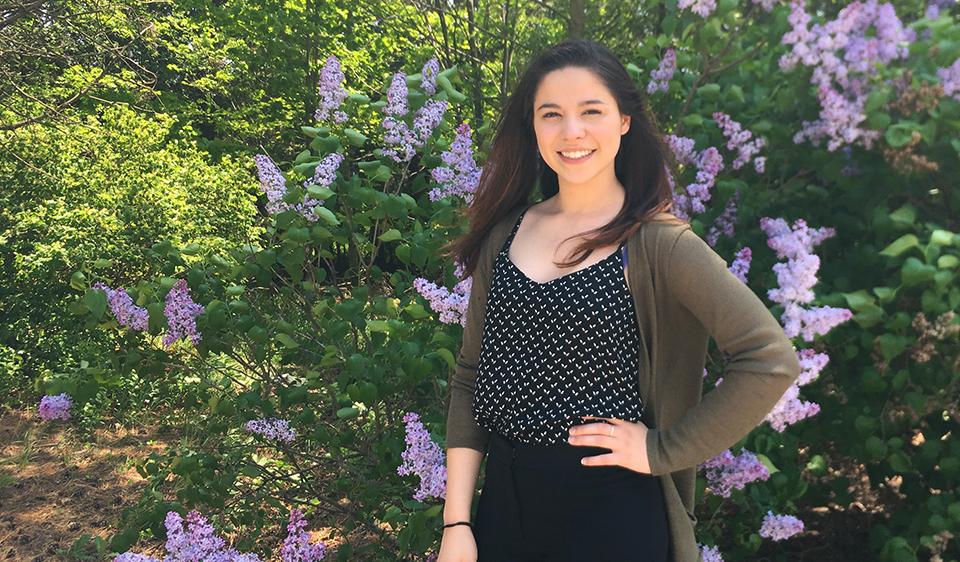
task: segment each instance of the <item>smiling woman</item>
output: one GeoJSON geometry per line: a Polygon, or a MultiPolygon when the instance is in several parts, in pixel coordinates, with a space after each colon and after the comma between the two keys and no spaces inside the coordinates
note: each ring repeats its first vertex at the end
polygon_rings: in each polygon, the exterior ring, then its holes
{"type": "Polygon", "coordinates": [[[462,344],[452,382],[447,425],[447,474],[443,537],[438,562],[503,560],[693,562],[700,558],[693,529],[695,466],[744,437],[776,403],[801,370],[792,345],[762,302],[726,268],[726,263],[684,223],[670,213],[673,197],[667,174],[673,165],[642,97],[623,65],[605,48],[590,41],[570,41],[545,50],[524,72],[502,115],[469,212],[471,230],[452,244],[453,254],[473,279],[462,344]],[[750,365],[750,371],[727,368],[724,382],[701,403],[702,377],[709,335],[731,359],[730,365],[750,365]],[[470,522],[475,485],[486,453],[490,453],[475,522],[470,522]],[[544,199],[531,201],[536,186],[544,199]]]}

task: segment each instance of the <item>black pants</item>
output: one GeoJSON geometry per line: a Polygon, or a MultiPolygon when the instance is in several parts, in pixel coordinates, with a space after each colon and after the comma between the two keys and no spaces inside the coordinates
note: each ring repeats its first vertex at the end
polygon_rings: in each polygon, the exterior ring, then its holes
{"type": "Polygon", "coordinates": [[[507,439],[492,431],[485,480],[481,492],[474,528],[480,562],[509,562],[532,561],[557,562],[664,562],[668,560],[669,539],[664,497],[659,478],[616,466],[585,466],[579,463],[582,457],[610,453],[609,449],[565,444],[551,446],[524,444],[507,439]]]}

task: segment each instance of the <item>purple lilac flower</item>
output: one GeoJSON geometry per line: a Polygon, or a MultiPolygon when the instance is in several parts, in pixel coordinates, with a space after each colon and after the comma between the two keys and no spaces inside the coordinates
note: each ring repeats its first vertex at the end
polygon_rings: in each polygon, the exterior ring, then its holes
{"type": "Polygon", "coordinates": [[[778,402],[764,418],[773,429],[781,433],[789,426],[819,413],[821,407],[817,404],[799,399],[799,386],[795,383],[789,386],[778,402]]]}
{"type": "MultiPolygon", "coordinates": [[[[931,0],[925,10],[924,17],[928,19],[937,19],[940,15],[942,11],[949,10],[949,8],[957,3],[957,0],[931,0]]],[[[929,39],[930,29],[926,29],[924,39],[929,39]]]]}
{"type": "Polygon", "coordinates": [[[439,64],[436,58],[431,58],[422,68],[421,74],[423,78],[421,82],[421,90],[429,96],[436,94],[436,80],[439,73],[439,64]]]}
{"type": "Polygon", "coordinates": [[[797,354],[802,369],[801,373],[796,382],[797,386],[803,386],[817,379],[822,371],[829,362],[829,355],[822,353],[818,353],[812,349],[802,349],[797,354]]]}
{"type": "Polygon", "coordinates": [[[201,341],[201,335],[196,328],[196,317],[205,311],[204,306],[195,303],[190,296],[186,280],[181,278],[174,285],[167,295],[165,301],[164,314],[168,321],[168,330],[162,340],[164,347],[169,348],[177,341],[188,337],[195,346],[201,341]]]}
{"type": "Polygon", "coordinates": [[[69,411],[73,404],[71,397],[65,393],[61,393],[57,395],[47,395],[42,398],[38,407],[38,415],[45,421],[50,421],[58,419],[63,420],[68,420],[71,416],[69,411]]]}
{"type": "Polygon", "coordinates": [[[434,168],[431,173],[432,179],[442,185],[429,191],[429,197],[432,202],[448,196],[462,196],[467,206],[471,203],[481,175],[482,169],[476,165],[473,152],[470,125],[464,122],[456,128],[456,136],[449,151],[444,151],[441,155],[442,161],[447,165],[434,168]]]}
{"type": "Polygon", "coordinates": [[[105,291],[111,311],[119,324],[136,331],[146,331],[148,328],[148,311],[144,308],[135,305],[133,300],[123,287],[113,289],[101,282],[98,282],[93,285],[94,289],[105,291]]]}
{"type": "MultiPolygon", "coordinates": [[[[706,211],[705,203],[709,201],[712,195],[710,191],[716,180],[716,176],[724,167],[722,156],[715,147],[709,147],[698,153],[693,152],[694,143],[693,139],[671,135],[666,135],[666,142],[673,152],[678,163],[685,165],[692,165],[697,168],[696,181],[686,186],[682,192],[673,194],[675,205],[673,211],[680,219],[688,220],[693,213],[699,214],[706,211]]],[[[672,187],[674,181],[667,175],[672,187]]]]}
{"type": "Polygon", "coordinates": [[[950,67],[936,69],[936,74],[941,80],[945,95],[950,96],[960,102],[960,58],[957,58],[950,67]]]}
{"type": "Polygon", "coordinates": [[[718,547],[715,546],[697,545],[700,546],[700,556],[702,562],[724,562],[718,547]]]}
{"type": "Polygon", "coordinates": [[[763,520],[759,533],[761,537],[769,538],[775,541],[783,540],[791,537],[804,531],[804,523],[794,516],[786,515],[774,515],[772,511],[768,511],[763,520]]]}
{"type": "Polygon", "coordinates": [[[410,412],[404,415],[403,420],[406,425],[406,435],[405,440],[407,447],[401,454],[403,462],[398,469],[398,475],[406,475],[415,474],[420,477],[420,488],[413,494],[414,499],[421,502],[430,497],[439,498],[445,498],[446,472],[443,453],[437,444],[433,442],[424,426],[419,420],[419,414],[410,412]]]}
{"type": "Polygon", "coordinates": [[[314,118],[318,121],[323,121],[329,118],[336,124],[344,123],[348,118],[347,114],[339,109],[343,101],[349,95],[343,86],[344,76],[338,59],[334,56],[329,56],[320,74],[319,83],[319,90],[320,104],[315,113],[314,118]]]}
{"type": "Polygon", "coordinates": [[[729,269],[733,274],[745,284],[748,284],[747,275],[749,271],[752,260],[752,250],[748,247],[744,247],[737,251],[735,258],[729,269]]]}
{"type": "Polygon", "coordinates": [[[831,152],[843,145],[858,143],[869,149],[879,137],[880,131],[865,129],[859,125],[866,119],[865,108],[870,79],[877,71],[877,67],[898,58],[906,58],[909,53],[907,44],[916,39],[916,33],[902,24],[891,3],[878,4],[877,0],[855,1],[841,9],[834,20],[807,28],[812,18],[805,10],[803,0],[793,0],[788,20],[792,29],[780,40],[784,44],[793,46],[792,51],[782,56],[779,61],[780,68],[788,72],[798,64],[814,67],[811,80],[816,89],[821,105],[820,119],[803,122],[803,128],[794,135],[795,144],[809,139],[816,147],[824,139],[828,139],[827,148],[831,152]]]}
{"type": "Polygon", "coordinates": [[[736,190],[734,194],[728,200],[722,212],[715,220],[706,238],[706,240],[711,247],[715,246],[721,234],[728,238],[732,238],[735,233],[735,226],[737,214],[737,205],[740,195],[740,190],[736,190]]]}
{"type": "Polygon", "coordinates": [[[670,47],[665,53],[657,69],[651,71],[651,80],[647,86],[647,92],[650,94],[660,91],[664,92],[668,91],[670,81],[675,73],[676,67],[676,53],[674,49],[670,47]]]}
{"type": "Polygon", "coordinates": [[[679,0],[677,5],[678,9],[684,9],[689,7],[693,12],[704,18],[708,17],[716,8],[716,0],[679,0]]]}
{"type": "Polygon", "coordinates": [[[393,75],[392,80],[387,93],[387,103],[382,110],[387,115],[395,117],[403,117],[409,112],[407,99],[408,93],[405,74],[398,72],[393,75]]]}
{"type": "Polygon", "coordinates": [[[249,432],[254,433],[268,440],[279,441],[289,443],[295,440],[296,436],[295,430],[291,428],[287,420],[276,418],[264,418],[266,419],[250,420],[245,424],[244,429],[249,432]]]}
{"type": "MultiPolygon", "coordinates": [[[[268,201],[265,209],[272,215],[292,209],[301,214],[307,221],[315,222],[320,219],[316,213],[316,207],[323,204],[323,201],[315,199],[306,194],[301,202],[294,205],[291,205],[283,200],[286,193],[285,179],[276,164],[266,155],[254,155],[262,191],[266,194],[268,201]]],[[[318,184],[323,185],[329,185],[335,178],[336,171],[344,157],[338,153],[331,153],[324,158],[317,167],[314,178],[306,181],[303,186],[318,184]],[[321,183],[329,179],[329,183],[321,183]]]]}
{"type": "Polygon", "coordinates": [[[415,113],[413,127],[415,142],[416,147],[422,146],[429,138],[432,134],[434,130],[441,122],[449,104],[444,100],[429,100],[415,113]]]}
{"type": "Polygon", "coordinates": [[[325,156],[317,166],[315,170],[314,176],[310,179],[304,182],[304,188],[311,185],[328,186],[335,182],[337,170],[344,160],[344,155],[335,152],[325,156]]]}
{"type": "Polygon", "coordinates": [[[288,535],[285,539],[281,551],[281,562],[315,562],[323,559],[326,554],[326,545],[322,542],[311,544],[309,533],[305,530],[307,523],[301,511],[297,509],[292,509],[289,516],[288,535]]]}
{"type": "Polygon", "coordinates": [[[146,555],[139,554],[128,552],[119,555],[114,558],[112,562],[161,562],[160,560],[146,555]]]}
{"type": "Polygon", "coordinates": [[[729,498],[733,489],[742,490],[747,484],[759,480],[768,480],[770,475],[769,471],[753,452],[743,449],[739,455],[735,456],[728,449],[699,466],[704,470],[710,492],[725,498],[729,498]]]}
{"type": "MultiPolygon", "coordinates": [[[[732,164],[732,169],[737,170],[750,161],[754,154],[757,154],[766,144],[765,138],[756,138],[752,141],[749,141],[753,135],[751,131],[741,128],[741,124],[722,112],[713,112],[713,118],[721,128],[724,136],[728,139],[727,149],[737,151],[737,157],[732,164]]],[[[762,162],[759,169],[763,169],[762,162]]]]}
{"type": "MultiPolygon", "coordinates": [[[[464,327],[466,322],[466,311],[468,306],[470,293],[472,286],[472,276],[461,280],[450,290],[435,284],[423,278],[415,278],[413,282],[414,289],[429,302],[431,308],[439,314],[439,320],[443,323],[450,324],[458,322],[464,327]]],[[[458,263],[455,269],[455,275],[459,280],[463,272],[463,267],[458,263]]]]}

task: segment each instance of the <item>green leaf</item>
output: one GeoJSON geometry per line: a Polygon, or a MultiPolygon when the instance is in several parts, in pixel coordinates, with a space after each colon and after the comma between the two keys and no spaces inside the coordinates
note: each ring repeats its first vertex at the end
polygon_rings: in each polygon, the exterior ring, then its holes
{"type": "Polygon", "coordinates": [[[336,416],[341,419],[345,419],[354,418],[359,415],[359,410],[354,406],[337,409],[336,416]]]}
{"type": "Polygon", "coordinates": [[[334,213],[325,207],[319,206],[314,208],[314,211],[323,221],[332,226],[338,226],[340,222],[334,213]]]}
{"type": "Polygon", "coordinates": [[[773,464],[770,458],[765,455],[761,453],[754,453],[759,461],[767,468],[771,475],[781,471],[773,464]]]}
{"type": "Polygon", "coordinates": [[[957,256],[948,254],[940,256],[937,261],[937,267],[940,269],[951,269],[955,268],[960,264],[960,260],[957,256]]]}
{"type": "Polygon", "coordinates": [[[291,349],[298,348],[299,344],[290,336],[284,333],[278,333],[275,337],[277,341],[284,345],[284,347],[291,349]]]}
{"type": "Polygon", "coordinates": [[[703,117],[697,113],[693,113],[685,116],[680,120],[687,126],[692,127],[697,127],[703,124],[703,117]]]}
{"type": "Polygon", "coordinates": [[[931,232],[930,243],[936,244],[940,246],[949,246],[953,244],[954,236],[952,232],[940,229],[938,229],[931,232]]]}
{"type": "Polygon", "coordinates": [[[377,332],[390,333],[391,331],[389,324],[386,320],[369,320],[365,323],[370,332],[377,332]]]}
{"type": "Polygon", "coordinates": [[[890,244],[878,253],[882,255],[890,257],[896,257],[910,249],[920,247],[919,240],[915,234],[905,234],[890,244]]]}
{"type": "Polygon", "coordinates": [[[910,142],[912,138],[913,132],[917,130],[916,123],[905,122],[901,122],[890,126],[886,129],[884,137],[888,144],[894,148],[898,148],[903,146],[910,142]]]}
{"type": "Polygon", "coordinates": [[[102,290],[96,289],[88,289],[83,298],[83,303],[90,311],[93,316],[98,320],[102,319],[107,307],[108,302],[106,295],[102,290]]]}
{"type": "Polygon", "coordinates": [[[898,288],[882,287],[874,287],[872,290],[877,296],[882,304],[890,303],[896,295],[898,288]]]}
{"type": "Polygon", "coordinates": [[[861,289],[853,293],[841,293],[847,301],[848,306],[858,311],[874,306],[874,298],[867,293],[866,291],[861,289]]]}
{"type": "Polygon", "coordinates": [[[73,273],[70,279],[70,285],[72,289],[79,290],[85,290],[87,287],[87,280],[85,274],[81,271],[77,271],[73,273]]]}
{"type": "Polygon", "coordinates": [[[402,235],[398,229],[391,228],[379,236],[378,239],[384,242],[389,242],[401,239],[402,235]]]}
{"type": "Polygon", "coordinates": [[[914,257],[908,257],[905,261],[901,269],[901,278],[904,285],[910,287],[932,280],[937,271],[934,266],[926,264],[914,257]]]}
{"type": "Polygon", "coordinates": [[[102,258],[94,261],[92,266],[96,269],[104,269],[112,267],[113,261],[109,259],[102,258]]]}
{"type": "Polygon", "coordinates": [[[916,219],[916,209],[910,204],[906,204],[889,214],[889,218],[895,223],[902,227],[913,227],[916,219]]]}
{"type": "Polygon", "coordinates": [[[311,185],[307,187],[307,192],[314,198],[320,200],[325,200],[334,195],[334,191],[329,188],[329,187],[317,185],[311,185]]]}
{"type": "Polygon", "coordinates": [[[364,147],[368,140],[368,137],[358,131],[350,128],[344,129],[344,134],[351,145],[358,147],[364,147]]]}

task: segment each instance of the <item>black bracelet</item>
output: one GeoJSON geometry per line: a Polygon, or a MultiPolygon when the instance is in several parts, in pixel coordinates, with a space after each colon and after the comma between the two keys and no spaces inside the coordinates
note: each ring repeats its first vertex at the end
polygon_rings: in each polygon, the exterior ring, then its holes
{"type": "Polygon", "coordinates": [[[470,527],[472,530],[473,526],[472,523],[468,521],[458,521],[458,522],[442,525],[442,529],[459,525],[466,525],[470,527]]]}

